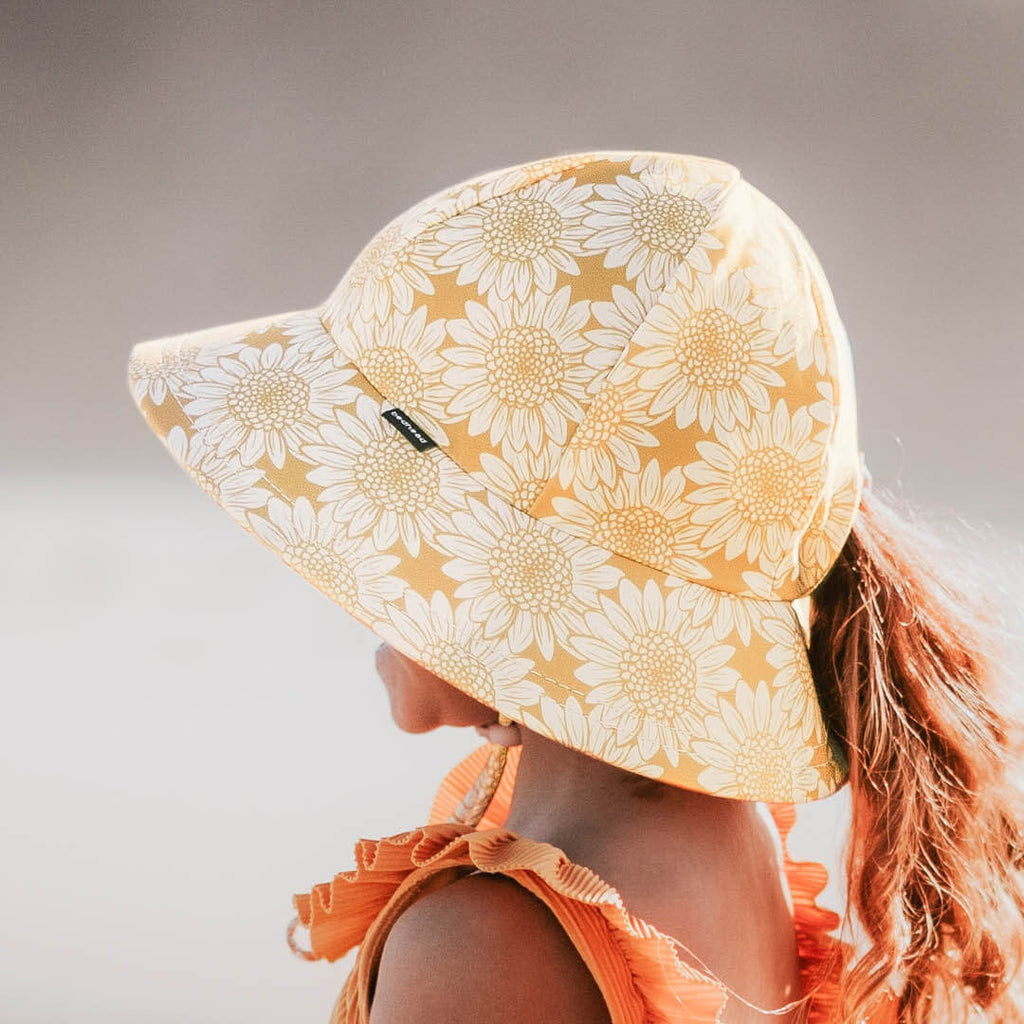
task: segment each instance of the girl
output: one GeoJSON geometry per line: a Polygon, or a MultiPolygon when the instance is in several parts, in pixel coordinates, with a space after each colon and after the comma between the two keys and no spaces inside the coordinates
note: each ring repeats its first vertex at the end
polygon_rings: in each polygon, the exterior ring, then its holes
{"type": "Polygon", "coordinates": [[[1017,972],[1024,942],[1017,725],[999,707],[1000,615],[918,525],[870,491],[858,443],[852,357],[830,289],[813,251],[789,217],[724,161],[678,154],[613,151],[567,155],[494,171],[435,194],[393,220],[369,242],[322,306],[136,345],[128,377],[140,410],[177,460],[240,524],[384,641],[377,658],[397,725],[410,731],[471,724],[491,740],[445,778],[426,825],[356,847],[354,868],[294,899],[313,959],[360,949],[331,1019],[386,1024],[450,1021],[909,1021],[1022,1021],[1017,972]],[[860,958],[833,934],[838,919],[815,903],[827,877],[820,864],[792,860],[785,845],[797,805],[829,796],[848,784],[852,803],[847,916],[862,926],[871,947],[860,958]]]}

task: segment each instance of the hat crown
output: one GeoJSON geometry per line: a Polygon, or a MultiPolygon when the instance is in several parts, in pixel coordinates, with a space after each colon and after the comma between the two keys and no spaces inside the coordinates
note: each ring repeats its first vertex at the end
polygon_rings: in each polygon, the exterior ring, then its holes
{"type": "Polygon", "coordinates": [[[617,151],[569,155],[498,170],[434,194],[391,221],[366,244],[320,311],[332,337],[373,388],[408,415],[467,472],[510,504],[574,536],[659,571],[730,593],[791,600],[812,590],[832,565],[852,526],[861,488],[852,357],[829,286],[813,250],[789,217],[726,162],[691,155],[617,151]]]}

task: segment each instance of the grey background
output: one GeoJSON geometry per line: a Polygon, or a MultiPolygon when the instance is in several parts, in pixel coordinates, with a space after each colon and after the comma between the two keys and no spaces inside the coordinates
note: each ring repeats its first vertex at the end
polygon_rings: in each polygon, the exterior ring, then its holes
{"type": "MultiPolygon", "coordinates": [[[[291,895],[350,866],[353,841],[420,824],[441,774],[479,741],[473,733],[406,737],[393,728],[372,669],[373,638],[248,538],[171,463],[132,404],[124,378],[133,342],[315,304],[325,298],[364,242],[390,218],[425,195],[476,173],[521,161],[592,148],[658,149],[726,158],[789,213],[811,241],[827,272],[854,349],[862,446],[876,483],[978,526],[1003,567],[1020,559],[1024,358],[1021,333],[1024,6],[1016,1],[600,3],[136,3],[4,3],[0,36],[2,384],[0,411],[3,691],[0,804],[0,1020],[13,1022],[325,1020],[347,965],[301,964],[282,944],[291,895]]],[[[835,841],[842,805],[815,806],[793,835],[794,850],[817,854],[835,841]]]]}

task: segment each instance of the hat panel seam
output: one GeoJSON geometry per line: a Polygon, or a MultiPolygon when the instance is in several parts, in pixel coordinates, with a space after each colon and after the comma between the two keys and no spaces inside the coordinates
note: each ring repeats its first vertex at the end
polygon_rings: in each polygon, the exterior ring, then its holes
{"type": "MultiPolygon", "coordinates": [[[[751,593],[736,593],[713,586],[707,581],[691,579],[685,576],[648,565],[628,556],[596,544],[584,537],[568,532],[557,525],[509,502],[504,496],[475,474],[463,467],[448,450],[446,446],[436,444],[423,452],[423,456],[435,459],[444,458],[460,473],[469,478],[490,497],[509,509],[526,516],[545,531],[550,532],[556,538],[563,538],[581,542],[594,549],[603,552],[613,559],[628,563],[655,577],[658,582],[674,579],[713,591],[727,599],[737,599],[791,606],[791,598],[768,597],[751,593]]],[[[354,361],[349,360],[348,365],[354,369],[370,387],[381,404],[394,404],[390,398],[378,389],[374,383],[354,361]]],[[[320,327],[333,339],[318,309],[316,313],[320,327]]]]}
{"type": "MultiPolygon", "coordinates": [[[[673,289],[681,274],[688,265],[684,257],[669,283],[654,295],[654,301],[651,306],[645,313],[643,318],[629,336],[612,365],[605,369],[595,380],[603,380],[601,386],[593,395],[582,420],[573,424],[567,435],[566,441],[561,450],[553,477],[556,476],[569,443],[582,426],[598,395],[607,385],[608,378],[628,356],[631,345],[636,336],[649,322],[652,313],[662,307],[665,294],[673,289]]],[[[715,196],[723,204],[738,183],[743,179],[737,170],[737,176],[727,181],[715,196]]],[[[603,258],[604,254],[599,251],[592,254],[593,258],[603,258]]],[[[705,231],[711,229],[709,224],[705,231]]],[[[691,249],[696,247],[696,241],[691,249]]]]}

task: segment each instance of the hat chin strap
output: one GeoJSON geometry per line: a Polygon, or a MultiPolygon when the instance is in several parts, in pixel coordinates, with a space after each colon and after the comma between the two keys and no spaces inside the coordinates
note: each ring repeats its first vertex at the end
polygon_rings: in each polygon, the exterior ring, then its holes
{"type": "Polygon", "coordinates": [[[446,821],[450,823],[474,826],[481,820],[499,785],[506,763],[509,746],[522,744],[519,726],[503,713],[499,713],[497,722],[475,727],[479,733],[488,738],[492,744],[486,761],[478,776],[453,813],[446,821]]]}

